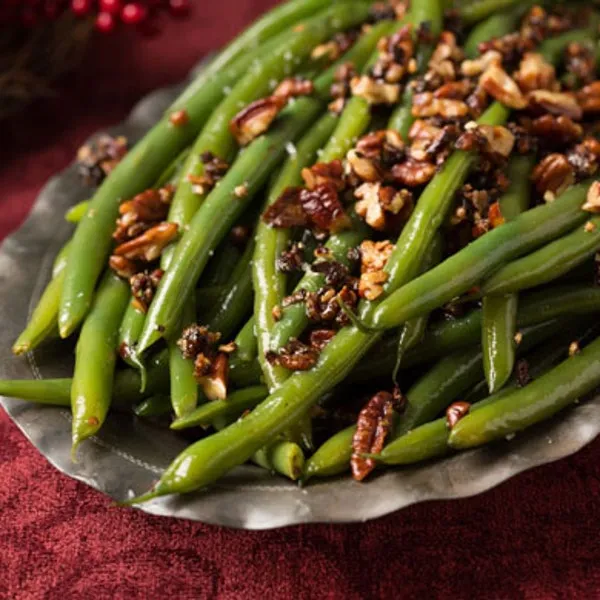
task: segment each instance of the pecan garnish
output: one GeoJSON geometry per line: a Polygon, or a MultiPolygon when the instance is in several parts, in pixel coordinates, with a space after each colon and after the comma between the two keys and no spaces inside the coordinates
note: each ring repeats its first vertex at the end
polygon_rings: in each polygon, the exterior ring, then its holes
{"type": "Polygon", "coordinates": [[[358,35],[356,31],[349,31],[335,34],[333,38],[327,42],[319,45],[314,48],[311,54],[311,58],[314,60],[324,58],[332,62],[336,60],[346,52],[355,42],[358,35]]]}
{"type": "Polygon", "coordinates": [[[293,338],[277,353],[272,351],[267,353],[266,357],[269,362],[276,365],[281,366],[291,371],[305,371],[309,370],[317,363],[319,356],[319,352],[316,348],[309,346],[294,338],[293,338]]]}
{"type": "Polygon", "coordinates": [[[480,125],[468,123],[465,128],[466,130],[456,142],[456,148],[460,150],[469,151],[477,151],[486,154],[507,158],[511,153],[515,143],[515,137],[510,130],[502,126],[480,125]]]}
{"type": "Polygon", "coordinates": [[[132,293],[134,306],[141,312],[146,313],[161,279],[164,273],[163,269],[156,269],[150,272],[146,271],[134,274],[130,279],[130,285],[132,293]]]}
{"type": "Polygon", "coordinates": [[[356,150],[353,149],[348,152],[347,157],[348,166],[357,177],[364,181],[373,182],[383,180],[383,173],[377,160],[368,158],[356,150]]]}
{"type": "Polygon", "coordinates": [[[582,207],[583,210],[594,213],[600,213],[600,182],[596,181],[591,184],[587,194],[586,201],[582,207]]]}
{"type": "Polygon", "coordinates": [[[535,168],[532,174],[532,179],[539,193],[543,195],[548,191],[555,195],[559,194],[570,186],[575,181],[574,172],[565,155],[556,153],[553,153],[546,156],[535,168]]]}
{"type": "Polygon", "coordinates": [[[432,92],[422,92],[413,96],[412,113],[413,117],[430,117],[439,116],[445,119],[454,119],[464,117],[468,115],[469,109],[466,103],[460,100],[436,97],[432,92]]]}
{"type": "Polygon", "coordinates": [[[273,204],[269,206],[263,215],[263,220],[272,226],[278,228],[287,228],[296,226],[311,227],[321,231],[335,232],[347,228],[350,222],[339,199],[337,190],[333,184],[325,183],[317,185],[314,189],[296,188],[288,188],[283,193],[273,204]]]}
{"type": "Polygon", "coordinates": [[[406,221],[412,212],[413,204],[412,193],[406,189],[398,190],[389,186],[383,186],[379,183],[365,183],[355,190],[355,196],[359,199],[355,205],[355,211],[360,216],[373,228],[380,231],[398,229],[400,225],[406,221]]]}
{"type": "Polygon", "coordinates": [[[529,132],[540,138],[543,138],[544,146],[556,146],[563,147],[571,144],[580,139],[583,133],[583,129],[580,124],[576,123],[568,117],[562,115],[556,116],[549,114],[545,114],[532,121],[529,127],[529,132]]]}
{"type": "Polygon", "coordinates": [[[139,236],[118,246],[114,250],[114,254],[118,256],[123,256],[130,260],[142,260],[148,262],[155,260],[159,257],[165,247],[175,239],[178,233],[178,225],[175,223],[164,222],[147,230],[139,236]]]}
{"type": "Polygon", "coordinates": [[[80,147],[77,153],[77,168],[80,175],[86,184],[92,186],[98,186],[104,179],[117,165],[127,152],[127,139],[122,136],[114,137],[107,135],[101,135],[91,143],[80,147]]]}
{"type": "Polygon", "coordinates": [[[129,279],[139,271],[139,265],[135,261],[129,260],[122,256],[111,255],[109,259],[109,266],[120,278],[129,279]]]}
{"type": "Polygon", "coordinates": [[[223,400],[227,397],[228,374],[228,356],[227,347],[216,347],[221,336],[219,332],[210,332],[207,327],[194,324],[185,328],[181,337],[177,342],[184,358],[194,361],[194,376],[209,400],[223,400]]]}
{"type": "Polygon", "coordinates": [[[373,160],[382,168],[386,168],[400,161],[404,156],[404,143],[399,133],[393,130],[381,130],[369,133],[359,139],[355,147],[356,153],[360,156],[373,160]]]}
{"type": "Polygon", "coordinates": [[[313,330],[310,334],[310,346],[321,352],[333,338],[336,332],[330,329],[319,329],[317,330],[313,330]]]}
{"type": "Polygon", "coordinates": [[[595,73],[596,61],[593,53],[590,48],[577,42],[573,42],[567,46],[565,53],[565,69],[567,73],[565,81],[568,87],[573,88],[579,87],[583,84],[589,83],[593,80],[595,73]]]}
{"type": "Polygon", "coordinates": [[[600,158],[600,142],[594,138],[590,137],[586,137],[581,143],[574,146],[571,150],[567,152],[567,159],[570,165],[575,169],[576,177],[579,179],[590,177],[596,173],[598,169],[600,158]]]}
{"type": "Polygon", "coordinates": [[[322,163],[318,162],[311,167],[302,169],[302,177],[308,189],[313,189],[322,184],[332,184],[338,191],[342,191],[345,187],[344,170],[343,163],[339,160],[334,160],[328,163],[322,163]]]}
{"type": "Polygon", "coordinates": [[[276,267],[280,272],[288,274],[295,272],[302,271],[305,264],[304,253],[304,245],[300,242],[293,242],[287,250],[282,251],[276,262],[276,267]]]}
{"type": "Polygon", "coordinates": [[[584,113],[595,113],[600,112],[600,81],[595,81],[579,90],[576,95],[577,101],[584,113]]]}
{"type": "Polygon", "coordinates": [[[484,72],[489,66],[494,65],[501,66],[502,62],[502,55],[497,50],[489,50],[475,59],[462,61],[461,70],[462,74],[468,77],[474,77],[484,72]]]}
{"type": "Polygon", "coordinates": [[[358,301],[358,297],[354,290],[355,282],[350,278],[348,278],[348,285],[343,285],[339,292],[331,285],[325,287],[316,292],[307,292],[303,289],[301,293],[297,293],[283,300],[285,305],[297,295],[298,301],[305,303],[306,310],[306,314],[310,321],[316,323],[335,323],[341,326],[347,325],[348,320],[346,314],[341,310],[340,301],[349,308],[355,307],[358,301]]]}
{"type": "Polygon", "coordinates": [[[506,73],[502,67],[492,63],[484,72],[479,81],[479,85],[491,96],[508,107],[516,109],[524,109],[527,105],[527,100],[523,95],[515,81],[506,73]]]}
{"type": "Polygon", "coordinates": [[[542,89],[547,90],[555,90],[557,86],[555,68],[545,60],[543,56],[537,53],[528,52],[523,57],[519,66],[519,70],[515,75],[514,79],[524,93],[542,89]]]}
{"type": "Polygon", "coordinates": [[[333,99],[329,106],[329,110],[335,113],[340,114],[344,108],[346,100],[351,95],[350,81],[356,76],[356,72],[352,63],[348,62],[342,64],[336,69],[334,77],[334,82],[331,87],[330,94],[333,99]]]}
{"type": "Polygon", "coordinates": [[[457,423],[469,413],[471,405],[466,402],[455,402],[449,406],[446,411],[446,424],[449,430],[452,430],[457,423]]]}
{"type": "Polygon", "coordinates": [[[370,105],[385,104],[394,104],[399,101],[401,88],[399,84],[380,81],[366,75],[353,78],[350,83],[352,95],[364,98],[370,105]]]}
{"type": "Polygon", "coordinates": [[[355,480],[362,481],[376,466],[375,460],[370,458],[364,458],[360,455],[367,453],[376,455],[382,451],[386,439],[391,430],[393,424],[394,406],[393,396],[389,392],[381,391],[373,396],[359,414],[356,431],[352,443],[353,452],[351,460],[352,475],[355,480]]]}
{"type": "Polygon", "coordinates": [[[188,174],[187,179],[192,185],[192,191],[196,194],[201,195],[205,195],[214,187],[217,182],[223,178],[229,168],[229,164],[225,161],[212,153],[207,151],[201,154],[201,161],[203,165],[203,175],[188,174]]]}
{"type": "Polygon", "coordinates": [[[429,182],[435,174],[436,170],[435,166],[430,163],[422,161],[416,161],[411,158],[404,162],[393,166],[391,170],[391,176],[396,183],[410,187],[414,187],[423,185],[429,182]]]}
{"type": "Polygon", "coordinates": [[[386,240],[377,242],[366,240],[360,244],[361,260],[361,276],[359,282],[359,295],[364,298],[371,301],[377,299],[383,292],[383,284],[388,280],[388,275],[384,268],[394,248],[393,244],[386,240]]]}
{"type": "Polygon", "coordinates": [[[582,118],[583,112],[576,99],[571,93],[553,92],[546,90],[534,90],[528,95],[529,106],[535,108],[540,108],[552,114],[563,115],[573,119],[578,120],[582,118]]]}
{"type": "Polygon", "coordinates": [[[305,96],[310,95],[314,92],[314,83],[310,80],[298,78],[287,78],[280,82],[280,83],[273,92],[273,96],[281,97],[287,100],[293,97],[305,96]]]}
{"type": "Polygon", "coordinates": [[[272,123],[283,108],[287,102],[286,97],[270,96],[255,101],[240,111],[231,121],[229,127],[231,132],[241,146],[245,146],[263,133],[267,131],[272,123]]]}

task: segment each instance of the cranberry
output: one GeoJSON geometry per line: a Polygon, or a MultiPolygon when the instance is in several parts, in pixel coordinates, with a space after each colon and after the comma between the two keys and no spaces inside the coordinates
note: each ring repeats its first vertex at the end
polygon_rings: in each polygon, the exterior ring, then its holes
{"type": "Polygon", "coordinates": [[[100,11],[114,15],[118,15],[121,10],[121,0],[99,0],[99,7],[100,11]]]}
{"type": "Polygon", "coordinates": [[[138,3],[127,3],[123,8],[121,12],[121,19],[125,24],[130,25],[136,25],[144,21],[147,16],[147,9],[142,5],[138,3]]]}
{"type": "Polygon", "coordinates": [[[92,0],[71,0],[71,10],[76,16],[83,17],[87,16],[90,14],[92,7],[92,0]]]}
{"type": "Polygon", "coordinates": [[[188,15],[190,11],[190,5],[189,0],[169,0],[169,12],[175,17],[184,17],[188,15]]]}
{"type": "Polygon", "coordinates": [[[96,18],[95,25],[97,30],[103,33],[108,33],[112,32],[115,26],[115,20],[113,16],[109,13],[104,12],[100,12],[96,18]]]}

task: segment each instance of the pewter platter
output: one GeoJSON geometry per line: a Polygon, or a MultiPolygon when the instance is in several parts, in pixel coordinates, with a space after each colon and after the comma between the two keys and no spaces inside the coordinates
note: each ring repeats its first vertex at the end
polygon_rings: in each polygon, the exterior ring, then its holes
{"type": "MultiPolygon", "coordinates": [[[[418,502],[435,499],[458,499],[483,492],[525,470],[571,455],[594,439],[600,432],[600,397],[573,408],[508,442],[468,452],[427,464],[386,473],[361,484],[346,478],[313,483],[303,488],[252,466],[239,467],[211,488],[190,496],[159,499],[139,507],[149,513],[247,529],[267,529],[300,523],[323,522],[359,522],[381,516],[418,502]]],[[[58,250],[71,233],[71,227],[62,219],[66,209],[86,197],[87,191],[81,186],[74,168],[70,167],[52,179],[41,192],[28,219],[18,231],[6,239],[0,250],[0,378],[33,378],[70,376],[72,367],[72,348],[67,344],[51,344],[25,357],[12,357],[10,348],[36,303],[50,275],[52,262],[58,250]]],[[[111,414],[101,434],[80,447],[79,463],[72,463],[70,456],[70,413],[64,409],[38,406],[12,399],[0,398],[0,403],[31,442],[57,469],[116,499],[125,499],[146,490],[186,443],[175,434],[124,414],[111,414]]],[[[181,88],[170,88],[153,93],[138,104],[126,122],[110,130],[137,140],[160,116],[181,88]]]]}

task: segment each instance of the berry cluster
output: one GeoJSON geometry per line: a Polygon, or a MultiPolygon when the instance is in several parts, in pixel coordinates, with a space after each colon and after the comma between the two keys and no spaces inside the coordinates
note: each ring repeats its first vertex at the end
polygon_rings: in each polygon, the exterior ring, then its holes
{"type": "Polygon", "coordinates": [[[190,10],[190,0],[1,0],[0,5],[0,25],[19,22],[25,27],[32,28],[44,21],[50,21],[57,18],[65,12],[69,11],[79,18],[94,18],[96,29],[103,33],[110,33],[121,23],[128,26],[136,26],[143,32],[150,33],[156,31],[156,24],[161,12],[165,12],[176,18],[186,17],[190,10]]]}

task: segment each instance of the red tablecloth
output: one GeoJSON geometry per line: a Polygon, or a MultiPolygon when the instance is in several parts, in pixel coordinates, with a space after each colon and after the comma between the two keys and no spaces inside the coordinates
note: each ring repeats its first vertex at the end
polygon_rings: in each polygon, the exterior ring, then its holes
{"type": "MultiPolygon", "coordinates": [[[[587,599],[600,597],[600,464],[600,439],[574,457],[524,474],[481,496],[462,501],[426,503],[367,524],[347,526],[302,526],[267,532],[244,532],[150,516],[135,510],[115,508],[105,496],[59,474],[37,453],[0,410],[0,599],[105,599],[294,598],[462,598],[587,599]]],[[[0,239],[20,224],[45,180],[70,162],[78,145],[92,132],[121,120],[136,100],[152,89],[180,80],[199,57],[226,41],[274,0],[221,0],[217,2],[198,2],[193,18],[181,25],[169,25],[165,36],[143,43],[131,37],[97,40],[81,71],[63,86],[60,98],[37,106],[10,123],[0,124],[0,239]]]]}

